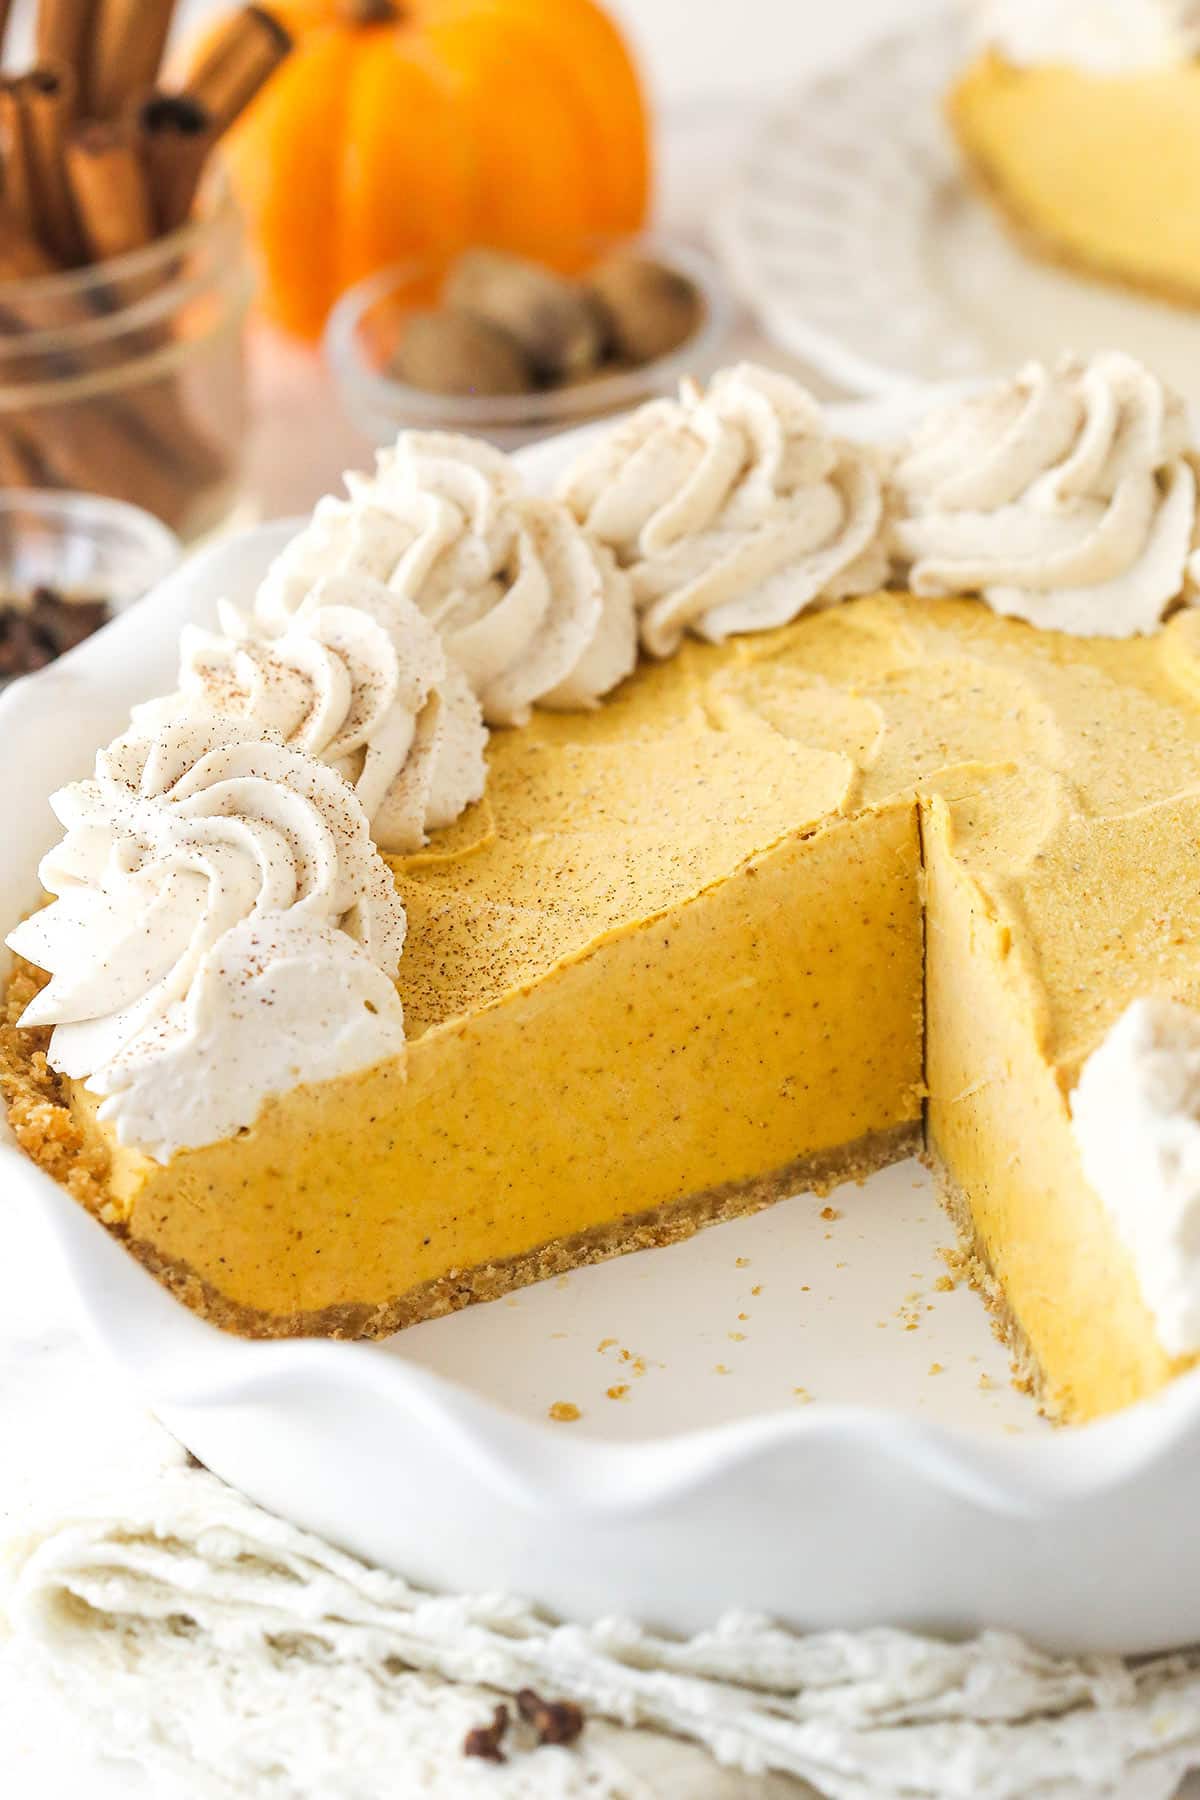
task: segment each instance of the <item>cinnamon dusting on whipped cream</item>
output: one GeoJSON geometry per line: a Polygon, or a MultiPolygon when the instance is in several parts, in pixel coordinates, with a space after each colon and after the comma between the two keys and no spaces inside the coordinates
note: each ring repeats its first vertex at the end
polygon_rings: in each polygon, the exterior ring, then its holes
{"type": "Polygon", "coordinates": [[[1103,353],[1086,360],[1068,355],[1053,369],[1032,362],[1015,377],[935,411],[896,456],[893,468],[893,549],[918,596],[980,594],[995,611],[1073,635],[1123,637],[1149,633],[1190,588],[1188,568],[1197,530],[1197,465],[1183,401],[1139,363],[1121,353],[1103,353]]]}
{"type": "Polygon", "coordinates": [[[52,803],[67,833],[40,865],[41,884],[55,899],[8,934],[9,948],[52,976],[22,1014],[23,1026],[53,1027],[47,1054],[52,1068],[101,1096],[100,1117],[112,1120],[118,1138],[165,1162],[175,1151],[221,1140],[253,1122],[263,1101],[273,1093],[371,1065],[404,1049],[403,1014],[394,982],[405,933],[405,912],[354,793],[336,772],[242,723],[218,718],[173,721],[152,738],[135,731],[98,754],[94,777],[58,791],[52,803]]]}
{"type": "Polygon", "coordinates": [[[814,603],[872,591],[886,580],[887,564],[880,535],[883,511],[880,479],[871,454],[832,437],[818,402],[789,377],[744,363],[717,374],[706,390],[685,382],[680,399],[650,402],[583,452],[561,483],[560,494],[591,536],[610,547],[632,582],[643,646],[655,657],[673,654],[688,629],[710,640],[784,625],[814,603]]]}
{"type": "Polygon", "coordinates": [[[263,586],[255,609],[261,621],[278,624],[297,610],[321,575],[348,573],[367,574],[410,599],[437,631],[450,661],[462,670],[492,726],[527,723],[534,705],[568,709],[592,705],[633,670],[636,654],[632,595],[609,553],[583,533],[564,506],[528,494],[514,465],[499,451],[478,440],[442,433],[409,432],[392,451],[381,453],[374,475],[348,475],[348,500],[322,500],[310,524],[282,553],[263,586]]]}
{"type": "Polygon", "coordinates": [[[222,715],[246,718],[337,770],[351,784],[367,813],[375,840],[386,852],[407,853],[426,843],[429,832],[451,823],[484,791],[486,733],[479,705],[461,671],[449,661],[436,631],[411,601],[364,574],[324,576],[274,631],[223,601],[219,607],[220,633],[187,626],[182,637],[180,687],[174,696],[134,709],[134,724],[151,729],[176,717],[222,715]]]}

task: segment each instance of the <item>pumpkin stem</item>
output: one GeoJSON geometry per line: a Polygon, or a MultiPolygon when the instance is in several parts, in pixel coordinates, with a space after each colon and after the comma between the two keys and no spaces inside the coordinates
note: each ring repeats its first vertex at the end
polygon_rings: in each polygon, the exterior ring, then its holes
{"type": "Polygon", "coordinates": [[[402,17],[402,9],[396,0],[339,0],[338,11],[345,23],[353,27],[364,27],[394,23],[402,17]]]}

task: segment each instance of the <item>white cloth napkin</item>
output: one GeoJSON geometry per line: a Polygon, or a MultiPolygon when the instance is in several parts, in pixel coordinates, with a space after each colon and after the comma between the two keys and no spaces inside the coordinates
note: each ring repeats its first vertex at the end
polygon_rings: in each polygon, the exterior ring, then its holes
{"type": "Polygon", "coordinates": [[[642,1800],[643,1795],[772,1796],[804,1791],[766,1774],[804,1778],[836,1800],[885,1795],[1000,1800],[1109,1795],[1126,1800],[1167,1800],[1200,1750],[1200,1653],[1129,1666],[1117,1659],[1056,1660],[998,1633],[956,1647],[891,1631],[797,1637],[755,1617],[732,1617],[689,1643],[664,1639],[619,1619],[585,1628],[553,1625],[510,1596],[430,1596],[269,1515],[182,1459],[164,1433],[159,1468],[124,1474],[110,1503],[59,1519],[10,1549],[9,1646],[69,1700],[75,1726],[151,1771],[154,1793],[302,1800],[390,1800],[397,1794],[493,1793],[507,1800],[642,1800]],[[531,1731],[509,1732],[509,1760],[494,1767],[463,1757],[465,1732],[488,1720],[498,1697],[524,1687],[581,1703],[589,1722],[574,1748],[534,1748],[531,1731]]]}

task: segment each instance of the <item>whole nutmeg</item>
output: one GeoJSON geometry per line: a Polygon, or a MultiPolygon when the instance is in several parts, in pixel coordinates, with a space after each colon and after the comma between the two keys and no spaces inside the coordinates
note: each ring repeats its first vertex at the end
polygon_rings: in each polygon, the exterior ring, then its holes
{"type": "Polygon", "coordinates": [[[604,350],[604,329],[587,289],[531,262],[502,252],[480,249],[462,254],[448,278],[442,304],[474,314],[507,332],[520,346],[539,377],[548,384],[568,380],[596,366],[604,350]]]}
{"type": "Polygon", "coordinates": [[[408,385],[435,393],[460,396],[495,396],[527,394],[536,386],[530,363],[519,345],[509,334],[487,320],[465,313],[445,309],[412,313],[391,359],[390,373],[408,385]]]}
{"type": "Polygon", "coordinates": [[[678,348],[698,329],[703,306],[696,288],[684,275],[651,259],[630,253],[615,253],[595,268],[588,282],[608,329],[610,345],[621,358],[636,365],[648,363],[678,348]]]}

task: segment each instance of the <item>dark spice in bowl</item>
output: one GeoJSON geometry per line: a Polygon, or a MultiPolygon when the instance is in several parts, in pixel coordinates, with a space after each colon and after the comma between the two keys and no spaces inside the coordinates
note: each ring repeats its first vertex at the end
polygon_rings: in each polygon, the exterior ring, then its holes
{"type": "Polygon", "coordinates": [[[107,599],[89,595],[70,595],[43,584],[27,594],[0,596],[0,681],[37,671],[89,637],[112,617],[112,609],[107,599]]]}

